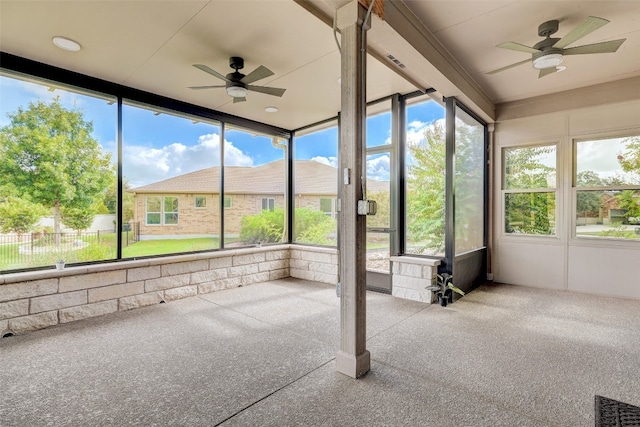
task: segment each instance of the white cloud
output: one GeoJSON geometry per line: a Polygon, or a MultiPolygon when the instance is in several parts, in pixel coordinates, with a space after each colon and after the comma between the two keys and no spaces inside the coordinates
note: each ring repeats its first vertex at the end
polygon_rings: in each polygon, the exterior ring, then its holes
{"type": "Polygon", "coordinates": [[[330,157],[316,156],[310,159],[312,161],[316,161],[316,162],[331,166],[336,167],[338,166],[337,161],[337,157],[330,157]]]}
{"type": "Polygon", "coordinates": [[[428,128],[432,128],[436,126],[440,126],[444,131],[445,125],[445,119],[443,118],[428,123],[417,120],[408,123],[406,132],[406,136],[408,145],[416,145],[423,141],[424,141],[424,133],[428,128]]]}
{"type": "MultiPolygon", "coordinates": [[[[161,147],[150,147],[130,145],[125,144],[123,156],[125,160],[123,165],[124,175],[131,183],[132,187],[136,187],[220,164],[220,136],[216,134],[207,134],[199,136],[197,144],[190,146],[177,142],[161,147]]],[[[252,158],[233,145],[231,141],[225,141],[225,166],[253,166],[252,158]]]]}
{"type": "Polygon", "coordinates": [[[367,160],[366,164],[367,172],[367,177],[371,179],[384,181],[388,181],[390,178],[390,159],[389,155],[384,155],[367,160]]]}

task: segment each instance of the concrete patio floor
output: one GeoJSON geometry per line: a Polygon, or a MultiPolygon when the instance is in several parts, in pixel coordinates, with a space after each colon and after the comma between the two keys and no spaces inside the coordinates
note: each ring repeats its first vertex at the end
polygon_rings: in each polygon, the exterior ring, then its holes
{"type": "Polygon", "coordinates": [[[126,425],[217,426],[593,426],[593,396],[597,394],[640,406],[640,302],[504,285],[484,285],[447,308],[399,299],[384,294],[368,293],[368,347],[372,356],[372,370],[363,378],[356,381],[335,372],[334,358],[339,346],[339,301],[332,286],[293,279],[284,279],[208,294],[128,312],[120,312],[0,340],[0,426],[119,426],[126,425]]]}

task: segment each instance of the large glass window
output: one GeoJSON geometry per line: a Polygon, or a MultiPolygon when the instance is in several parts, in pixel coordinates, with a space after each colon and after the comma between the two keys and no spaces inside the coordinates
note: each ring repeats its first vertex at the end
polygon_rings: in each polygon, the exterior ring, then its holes
{"type": "Polygon", "coordinates": [[[556,235],[555,219],[556,211],[556,145],[539,145],[535,146],[506,148],[503,151],[504,178],[503,185],[504,204],[505,232],[509,234],[556,235]]]}
{"type": "Polygon", "coordinates": [[[484,247],[484,204],[485,182],[484,178],[485,162],[485,135],[484,126],[460,108],[456,108],[455,129],[455,225],[455,253],[459,254],[484,247]]]}
{"type": "Polygon", "coordinates": [[[123,105],[122,135],[123,139],[123,223],[122,258],[220,248],[220,126],[215,123],[206,123],[200,118],[189,116],[180,116],[173,112],[127,101],[123,105]]]}
{"type": "Polygon", "coordinates": [[[574,177],[576,222],[575,229],[576,236],[584,237],[628,239],[640,239],[640,136],[635,135],[630,137],[575,141],[575,170],[574,177]]]}
{"type": "Polygon", "coordinates": [[[437,256],[444,256],[445,240],[445,130],[445,109],[427,96],[415,100],[412,104],[407,106],[406,115],[406,233],[405,253],[410,254],[419,254],[437,256]]]}
{"type": "Polygon", "coordinates": [[[336,202],[338,187],[337,181],[338,129],[334,122],[319,129],[312,129],[295,137],[294,198],[295,209],[294,214],[293,240],[300,243],[336,246],[337,242],[337,211],[336,202]]]}
{"type": "Polygon", "coordinates": [[[287,142],[277,137],[261,134],[235,127],[226,127],[225,132],[224,159],[224,195],[233,199],[233,204],[225,209],[224,230],[224,247],[232,247],[252,245],[259,243],[278,243],[286,240],[285,203],[287,142]]]}
{"type": "Polygon", "coordinates": [[[116,217],[116,168],[117,160],[116,129],[117,117],[114,97],[84,91],[55,83],[2,73],[0,77],[0,186],[0,271],[52,265],[62,258],[67,264],[112,259],[116,257],[116,235],[114,226],[116,217]]]}

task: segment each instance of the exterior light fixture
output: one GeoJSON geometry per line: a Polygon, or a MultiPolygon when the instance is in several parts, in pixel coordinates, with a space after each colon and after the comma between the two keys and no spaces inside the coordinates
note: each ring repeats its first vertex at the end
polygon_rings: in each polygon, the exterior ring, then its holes
{"type": "Polygon", "coordinates": [[[58,47],[64,50],[72,52],[76,52],[82,49],[81,48],[80,44],[75,41],[65,37],[57,36],[52,38],[52,42],[58,47]]]}

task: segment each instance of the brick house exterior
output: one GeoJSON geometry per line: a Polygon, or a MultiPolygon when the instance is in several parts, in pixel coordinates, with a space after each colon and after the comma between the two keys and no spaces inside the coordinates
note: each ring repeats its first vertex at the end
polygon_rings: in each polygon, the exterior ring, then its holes
{"type": "MultiPolygon", "coordinates": [[[[154,238],[219,236],[220,210],[220,167],[214,166],[128,190],[134,194],[134,221],[138,223],[140,238],[144,240],[154,238]],[[161,209],[157,212],[149,212],[148,208],[159,203],[161,209]]],[[[224,167],[225,207],[224,227],[226,236],[239,236],[241,219],[245,216],[258,214],[264,209],[285,208],[285,160],[278,160],[255,167],[229,166],[224,167]]],[[[324,212],[335,218],[338,174],[335,167],[309,160],[295,161],[295,175],[294,179],[295,207],[307,207],[324,212]]],[[[373,192],[388,188],[389,182],[368,180],[368,186],[373,192]]]]}

